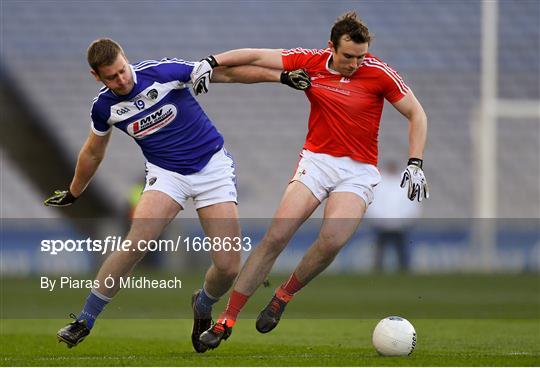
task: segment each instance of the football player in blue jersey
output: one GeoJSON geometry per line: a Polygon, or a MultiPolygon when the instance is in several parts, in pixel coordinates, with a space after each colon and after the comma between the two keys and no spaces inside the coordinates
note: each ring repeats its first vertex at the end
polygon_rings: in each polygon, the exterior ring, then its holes
{"type": "MultiPolygon", "coordinates": [[[[128,275],[146,253],[137,246],[142,241],[157,239],[166,226],[183,208],[189,198],[193,199],[206,236],[210,238],[237,238],[241,236],[238,218],[234,162],[223,146],[223,138],[192,95],[188,88],[194,69],[201,67],[200,63],[175,59],[149,60],[131,65],[119,44],[110,39],[100,39],[93,42],[88,49],[87,58],[94,78],[105,85],[94,100],[91,113],[92,119],[89,135],[79,154],[74,176],[68,189],[57,191],[45,201],[45,205],[60,207],[71,205],[82,195],[102,161],[114,126],[131,136],[141,148],[146,159],[146,185],[134,212],[131,227],[126,238],[132,244],[128,251],[115,251],[105,260],[96,277],[98,287],[92,289],[81,312],[71,317],[75,320],[59,330],[57,336],[71,348],[81,342],[90,332],[98,316],[119,290],[119,279],[128,275]],[[114,279],[114,285],[104,282],[107,277],[114,279]]],[[[203,287],[191,297],[194,316],[192,340],[196,352],[204,352],[207,348],[199,342],[199,335],[210,327],[212,306],[231,286],[240,268],[240,253],[233,251],[212,251],[212,264],[206,273],[203,287]]],[[[211,81],[244,83],[265,82],[281,82],[297,89],[306,89],[309,85],[309,77],[302,70],[295,73],[249,66],[231,68],[215,68],[211,81]]]]}

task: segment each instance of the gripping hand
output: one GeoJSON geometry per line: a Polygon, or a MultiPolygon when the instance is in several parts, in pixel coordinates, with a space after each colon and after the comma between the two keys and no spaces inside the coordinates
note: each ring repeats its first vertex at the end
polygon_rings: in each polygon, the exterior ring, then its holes
{"type": "Polygon", "coordinates": [[[65,207],[70,205],[76,201],[77,197],[74,197],[69,190],[55,190],[54,194],[45,200],[44,203],[46,206],[59,207],[65,207]]]}
{"type": "Polygon", "coordinates": [[[310,78],[308,74],[302,69],[298,69],[293,71],[282,71],[280,78],[280,82],[289,86],[292,88],[299,90],[305,90],[311,86],[310,78]]]}
{"type": "Polygon", "coordinates": [[[208,92],[210,81],[212,76],[213,70],[218,64],[214,56],[210,55],[199,62],[195,66],[191,74],[191,80],[193,88],[194,94],[197,95],[208,92]]]}
{"type": "Polygon", "coordinates": [[[412,158],[408,160],[408,165],[404,172],[403,172],[400,186],[404,189],[407,185],[407,197],[413,202],[416,198],[420,203],[423,198],[429,198],[429,190],[426,178],[422,169],[423,160],[415,158],[412,158]]]}

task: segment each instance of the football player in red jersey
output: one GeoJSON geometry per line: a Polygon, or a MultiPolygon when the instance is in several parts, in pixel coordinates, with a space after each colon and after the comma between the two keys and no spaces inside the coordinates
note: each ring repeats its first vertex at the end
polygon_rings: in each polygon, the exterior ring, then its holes
{"type": "Polygon", "coordinates": [[[292,274],[276,291],[272,299],[257,317],[256,327],[259,332],[266,333],[276,327],[287,304],[299,290],[330,265],[333,260],[356,230],[368,206],[373,201],[373,188],[381,181],[377,167],[379,126],[385,98],[409,121],[409,157],[400,186],[406,187],[409,200],[429,198],[427,183],[422,170],[424,148],[427,134],[427,117],[422,107],[410,89],[395,70],[368,52],[371,36],[367,27],[352,11],[338,18],[331,31],[327,49],[242,49],[230,51],[204,59],[200,73],[193,75],[194,90],[199,93],[208,91],[212,69],[217,66],[254,65],[283,70],[305,69],[311,78],[311,87],[305,91],[311,105],[307,137],[296,172],[286,189],[271,225],[263,239],[248,258],[237,279],[226,309],[214,325],[200,336],[200,342],[210,348],[216,348],[221,341],[229,337],[238,315],[248,299],[265,279],[279,255],[297,230],[322,202],[327,199],[322,227],[318,236],[292,274]]]}

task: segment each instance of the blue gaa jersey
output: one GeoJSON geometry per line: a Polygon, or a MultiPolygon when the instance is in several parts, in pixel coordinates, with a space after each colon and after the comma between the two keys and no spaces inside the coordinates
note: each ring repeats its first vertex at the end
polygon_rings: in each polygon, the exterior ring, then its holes
{"type": "Polygon", "coordinates": [[[223,147],[223,138],[191,94],[187,85],[195,63],[176,59],[163,59],[159,61],[149,60],[130,66],[134,80],[134,87],[130,94],[123,96],[117,95],[107,87],[102,88],[98,96],[94,99],[91,114],[93,132],[100,136],[108,134],[113,125],[134,138],[148,161],[162,168],[185,175],[196,173],[203,169],[213,155],[223,147]]]}

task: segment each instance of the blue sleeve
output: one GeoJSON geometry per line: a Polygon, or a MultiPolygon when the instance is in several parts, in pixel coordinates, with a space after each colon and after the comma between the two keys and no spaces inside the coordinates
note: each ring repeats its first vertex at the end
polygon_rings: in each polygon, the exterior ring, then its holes
{"type": "Polygon", "coordinates": [[[159,79],[163,82],[177,81],[186,82],[190,81],[190,76],[195,64],[196,63],[176,58],[164,58],[159,61],[149,60],[138,63],[134,67],[135,71],[151,68],[159,75],[159,79]]]}
{"type": "Polygon", "coordinates": [[[102,136],[108,134],[112,127],[107,122],[108,119],[100,108],[100,106],[96,100],[92,106],[91,115],[91,128],[93,132],[97,135],[102,136]]]}

